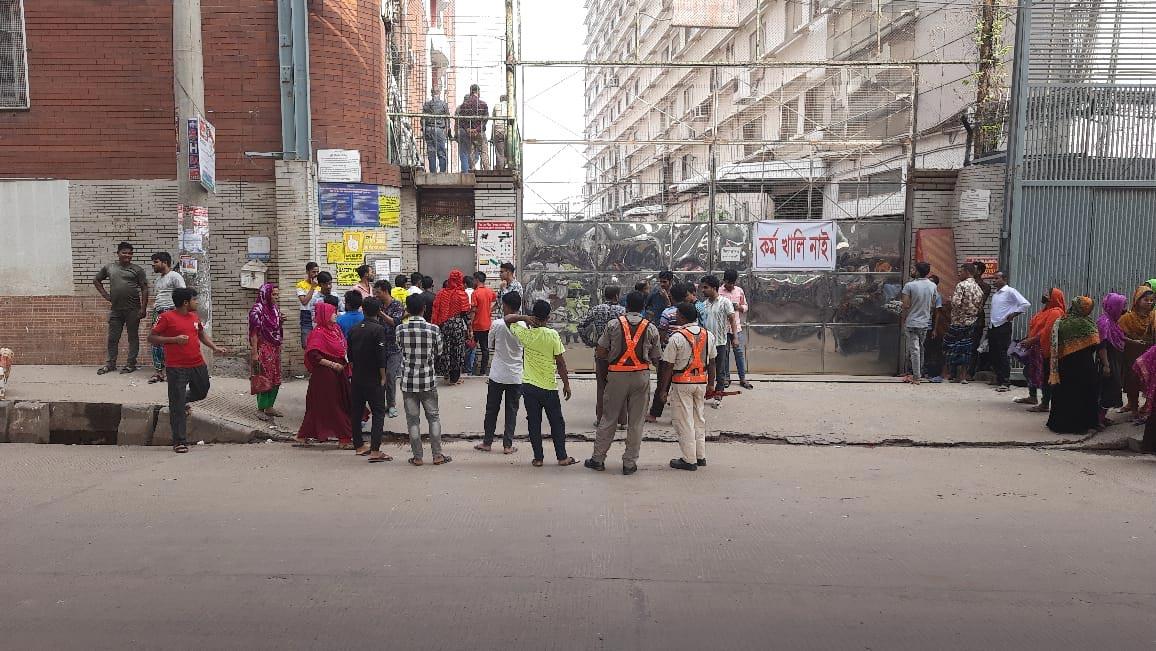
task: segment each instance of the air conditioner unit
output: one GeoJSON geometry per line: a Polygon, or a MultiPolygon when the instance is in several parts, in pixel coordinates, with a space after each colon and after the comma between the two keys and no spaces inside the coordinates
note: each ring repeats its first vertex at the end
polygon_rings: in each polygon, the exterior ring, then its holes
{"type": "Polygon", "coordinates": [[[692,112],[692,119],[705,119],[710,117],[711,111],[711,107],[709,103],[704,103],[695,107],[692,112]]]}

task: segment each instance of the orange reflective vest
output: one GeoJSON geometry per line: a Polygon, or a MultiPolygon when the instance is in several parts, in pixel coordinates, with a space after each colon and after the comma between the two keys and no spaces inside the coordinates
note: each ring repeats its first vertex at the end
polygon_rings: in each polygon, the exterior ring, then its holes
{"type": "Polygon", "coordinates": [[[706,344],[708,340],[708,334],[704,329],[700,329],[697,335],[689,332],[684,328],[679,328],[675,333],[684,336],[692,345],[691,359],[685,369],[677,370],[672,379],[672,383],[685,384],[707,384],[708,376],[706,371],[705,360],[706,344]]]}
{"type": "Polygon", "coordinates": [[[641,320],[636,329],[632,331],[627,316],[619,316],[618,319],[621,325],[625,344],[623,353],[617,360],[608,366],[608,370],[614,372],[628,372],[648,370],[650,364],[642,362],[638,356],[637,349],[638,345],[646,333],[650,322],[645,318],[641,320]]]}

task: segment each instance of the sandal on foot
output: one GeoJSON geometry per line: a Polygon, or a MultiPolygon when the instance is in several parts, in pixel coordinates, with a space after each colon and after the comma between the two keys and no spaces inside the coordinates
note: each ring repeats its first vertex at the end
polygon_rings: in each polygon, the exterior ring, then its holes
{"type": "Polygon", "coordinates": [[[259,411],[257,417],[260,420],[266,422],[270,422],[274,419],[271,416],[264,412],[259,411]]]}
{"type": "Polygon", "coordinates": [[[1041,404],[1027,409],[1028,412],[1039,413],[1049,413],[1049,407],[1041,404]]]}
{"type": "Polygon", "coordinates": [[[531,464],[535,467],[542,467],[544,463],[542,459],[534,459],[531,464]]]}
{"type": "Polygon", "coordinates": [[[282,417],[285,415],[274,408],[266,409],[264,413],[271,417],[282,417]]]}
{"type": "Polygon", "coordinates": [[[559,466],[568,466],[576,464],[578,462],[572,457],[568,457],[568,458],[557,461],[559,466]]]}
{"type": "Polygon", "coordinates": [[[313,447],[313,444],[308,441],[308,439],[302,439],[294,436],[292,447],[297,448],[308,448],[313,447]]]}
{"type": "Polygon", "coordinates": [[[515,453],[519,450],[516,446],[511,446],[511,447],[503,449],[503,454],[507,455],[515,453]]]}
{"type": "Polygon", "coordinates": [[[148,384],[154,384],[159,383],[167,381],[164,376],[160,374],[155,374],[148,379],[148,384]]]}
{"type": "Polygon", "coordinates": [[[183,444],[173,445],[173,451],[176,453],[188,453],[189,449],[187,445],[183,444]]]}
{"type": "Polygon", "coordinates": [[[388,461],[392,461],[392,457],[388,455],[383,455],[376,457],[371,456],[367,459],[369,463],[380,463],[388,461]]]}
{"type": "Polygon", "coordinates": [[[745,380],[740,382],[740,387],[747,390],[751,390],[755,389],[753,384],[745,380]]]}
{"type": "Polygon", "coordinates": [[[409,458],[408,463],[414,466],[420,466],[424,465],[423,460],[418,458],[409,458]]]}
{"type": "Polygon", "coordinates": [[[116,366],[105,366],[98,369],[97,372],[98,375],[102,375],[116,371],[116,366]]]}
{"type": "Polygon", "coordinates": [[[363,447],[355,449],[355,454],[358,456],[367,456],[372,452],[368,445],[363,447]]]}
{"type": "Polygon", "coordinates": [[[1014,400],[1014,403],[1018,404],[1033,405],[1038,404],[1038,399],[1030,397],[1022,397],[1014,400]]]}
{"type": "Polygon", "coordinates": [[[436,455],[433,461],[433,465],[441,465],[449,463],[453,460],[449,455],[436,455]]]}
{"type": "Polygon", "coordinates": [[[121,374],[130,374],[134,373],[138,370],[138,366],[124,366],[120,371],[121,374]]]}
{"type": "Polygon", "coordinates": [[[473,446],[475,450],[486,452],[490,452],[492,447],[487,445],[480,443],[473,446]]]}

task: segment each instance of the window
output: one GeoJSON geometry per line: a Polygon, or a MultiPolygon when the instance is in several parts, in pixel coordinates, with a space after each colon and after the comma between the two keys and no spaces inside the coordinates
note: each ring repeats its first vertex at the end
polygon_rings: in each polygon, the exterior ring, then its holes
{"type": "Polygon", "coordinates": [[[821,129],[824,122],[824,108],[823,104],[824,90],[823,86],[816,86],[806,92],[805,99],[803,132],[810,132],[821,129]]]}
{"type": "Polygon", "coordinates": [[[799,134],[799,100],[795,99],[782,105],[780,111],[780,139],[787,140],[799,134]]]}
{"type": "Polygon", "coordinates": [[[22,0],[0,0],[0,109],[23,109],[29,107],[26,49],[22,0]]]}
{"type": "Polygon", "coordinates": [[[748,60],[754,61],[759,56],[758,49],[758,44],[757,31],[750,34],[748,40],[748,60]]]}
{"type": "Polygon", "coordinates": [[[903,189],[902,171],[897,169],[870,175],[864,179],[839,181],[839,188],[838,193],[840,202],[898,193],[903,189]]]}
{"type": "MultiPolygon", "coordinates": [[[[759,141],[763,140],[763,120],[760,118],[743,125],[742,132],[742,139],[745,141],[759,141]]],[[[750,156],[756,153],[763,145],[756,142],[744,145],[744,156],[750,156]]]]}

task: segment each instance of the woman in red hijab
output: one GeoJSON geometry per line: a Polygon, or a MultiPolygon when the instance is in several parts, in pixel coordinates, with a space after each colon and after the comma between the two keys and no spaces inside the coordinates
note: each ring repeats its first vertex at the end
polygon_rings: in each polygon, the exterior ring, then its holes
{"type": "Polygon", "coordinates": [[[1021,341],[1021,345],[1028,350],[1030,358],[1025,370],[1029,388],[1029,397],[1015,400],[1016,403],[1035,405],[1028,411],[1049,412],[1051,400],[1051,388],[1047,381],[1051,355],[1051,334],[1054,324],[1066,314],[1065,294],[1059,288],[1053,288],[1041,298],[1045,307],[1030,320],[1028,328],[1028,337],[1021,341]],[[1037,406],[1037,389],[1042,390],[1042,398],[1037,406]]]}
{"type": "Polygon", "coordinates": [[[306,398],[306,409],[304,419],[295,440],[298,447],[308,447],[310,438],[320,441],[338,439],[341,449],[353,449],[351,441],[352,433],[348,410],[350,369],[346,357],[346,340],[336,320],[336,308],[328,303],[320,302],[315,305],[314,328],[307,339],[304,361],[310,377],[306,398]]]}
{"type": "Polygon", "coordinates": [[[464,276],[460,270],[454,268],[450,273],[445,286],[435,297],[432,312],[432,322],[440,328],[443,340],[443,353],[435,362],[436,371],[446,379],[447,384],[461,384],[461,369],[465,354],[467,340],[472,340],[472,331],[469,325],[471,307],[469,298],[464,288],[464,276]]]}

